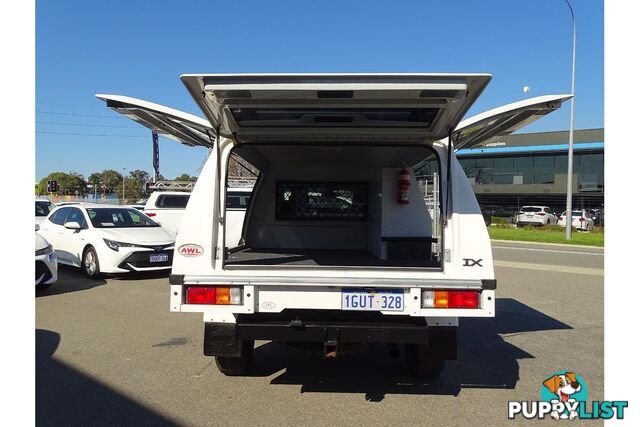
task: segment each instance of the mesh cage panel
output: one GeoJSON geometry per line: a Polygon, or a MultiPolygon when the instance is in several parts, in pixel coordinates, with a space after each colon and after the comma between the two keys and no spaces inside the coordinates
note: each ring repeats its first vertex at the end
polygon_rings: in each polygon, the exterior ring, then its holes
{"type": "Polygon", "coordinates": [[[368,204],[368,185],[363,183],[303,182],[278,182],[276,188],[276,219],[283,220],[366,220],[368,204]]]}

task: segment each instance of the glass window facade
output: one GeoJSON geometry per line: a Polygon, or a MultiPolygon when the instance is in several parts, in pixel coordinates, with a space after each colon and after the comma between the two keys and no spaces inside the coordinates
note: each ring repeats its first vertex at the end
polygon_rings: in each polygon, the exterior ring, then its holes
{"type": "MultiPolygon", "coordinates": [[[[566,175],[567,167],[567,154],[544,153],[543,154],[527,155],[467,157],[460,157],[459,161],[467,176],[476,184],[506,184],[510,185],[527,184],[555,184],[556,175],[566,175]]],[[[590,153],[574,153],[574,172],[578,177],[578,191],[603,191],[604,185],[604,154],[600,152],[590,153]]],[[[432,174],[436,169],[434,160],[429,161],[415,172],[417,176],[432,174]]]]}

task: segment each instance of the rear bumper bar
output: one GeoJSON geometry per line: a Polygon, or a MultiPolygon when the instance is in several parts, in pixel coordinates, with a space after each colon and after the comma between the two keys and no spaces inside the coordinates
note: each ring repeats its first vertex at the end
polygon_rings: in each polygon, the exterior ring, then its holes
{"type": "Polygon", "coordinates": [[[249,319],[240,321],[237,332],[239,340],[268,340],[290,342],[332,342],[355,343],[406,343],[427,344],[427,325],[423,318],[419,318],[420,323],[396,322],[386,316],[379,321],[329,320],[295,318],[271,320],[249,319]]]}
{"type": "Polygon", "coordinates": [[[451,351],[456,341],[456,327],[429,328],[424,318],[416,318],[404,316],[385,316],[378,313],[330,311],[320,313],[301,310],[288,310],[277,315],[269,314],[238,315],[237,324],[205,323],[204,346],[204,354],[210,356],[233,356],[240,353],[240,341],[265,340],[288,342],[314,342],[337,345],[339,343],[379,343],[420,344],[441,349],[443,358],[455,358],[455,351],[451,351]]]}

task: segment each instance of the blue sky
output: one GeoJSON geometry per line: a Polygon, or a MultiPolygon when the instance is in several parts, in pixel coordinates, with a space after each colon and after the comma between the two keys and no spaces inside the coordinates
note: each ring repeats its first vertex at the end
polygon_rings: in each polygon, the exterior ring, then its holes
{"type": "MultiPolygon", "coordinates": [[[[183,73],[284,72],[489,72],[494,78],[468,116],[530,96],[570,92],[571,52],[571,20],[564,0],[512,1],[326,1],[318,2],[284,1],[263,2],[257,1],[214,2],[210,1],[106,1],[94,2],[58,0],[36,2],[36,179],[54,171],[74,171],[85,175],[105,169],[143,169],[151,172],[151,132],[107,109],[102,102],[94,98],[94,93],[113,93],[142,98],[203,116],[178,78],[183,73]],[[521,90],[526,84],[532,88],[527,96],[521,90]]],[[[604,123],[603,1],[573,0],[577,23],[577,44],[575,129],[602,127],[604,123]]],[[[160,171],[167,179],[183,173],[196,174],[206,157],[206,150],[185,147],[160,137],[160,171]]],[[[568,129],[569,103],[565,107],[522,130],[526,132],[568,129]]]]}

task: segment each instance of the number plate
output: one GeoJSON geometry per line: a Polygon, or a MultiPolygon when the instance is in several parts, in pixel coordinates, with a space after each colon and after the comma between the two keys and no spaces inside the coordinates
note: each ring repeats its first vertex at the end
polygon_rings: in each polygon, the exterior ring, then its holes
{"type": "Polygon", "coordinates": [[[168,254],[151,254],[150,257],[150,262],[165,262],[169,260],[168,254]]]}
{"type": "Polygon", "coordinates": [[[346,288],[342,290],[342,310],[371,311],[403,311],[404,307],[404,291],[401,289],[384,289],[362,288],[346,288]]]}

